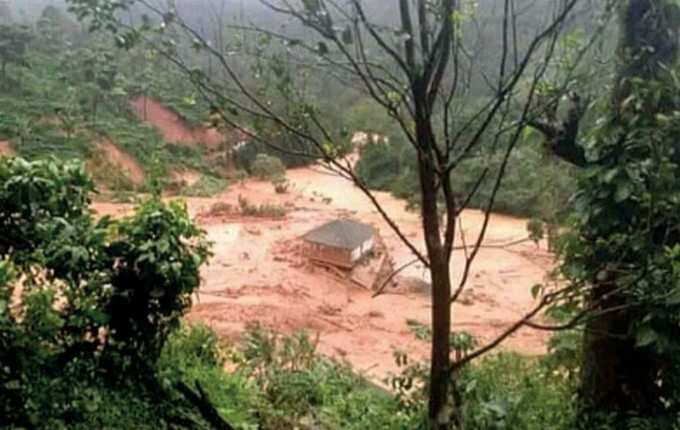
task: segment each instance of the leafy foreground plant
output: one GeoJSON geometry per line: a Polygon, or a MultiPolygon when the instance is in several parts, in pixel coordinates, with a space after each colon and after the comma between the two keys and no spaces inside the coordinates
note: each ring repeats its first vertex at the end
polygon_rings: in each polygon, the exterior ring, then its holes
{"type": "Polygon", "coordinates": [[[232,358],[239,368],[237,373],[248,379],[256,394],[254,406],[261,428],[279,430],[296,428],[305,429],[415,429],[424,420],[424,416],[402,409],[397,398],[353,372],[350,367],[321,356],[316,350],[317,342],[302,331],[286,338],[258,325],[254,325],[245,333],[242,343],[232,358]]]}
{"type": "MultiPolygon", "coordinates": [[[[118,222],[107,218],[95,220],[89,207],[93,185],[80,164],[51,161],[32,162],[17,159],[0,161],[0,427],[18,428],[81,429],[103,428],[120,429],[301,429],[356,430],[373,429],[406,430],[426,428],[427,365],[409,366],[405,354],[400,362],[406,366],[404,373],[393,378],[396,396],[369,382],[346,366],[317,354],[316,340],[303,333],[283,337],[260,326],[249,327],[238,347],[229,355],[221,348],[214,332],[202,326],[179,326],[199,279],[199,268],[209,255],[204,233],[191,223],[181,203],[165,204],[156,197],[142,204],[134,215],[118,222]]],[[[566,407],[571,391],[566,379],[554,378],[536,362],[513,356],[498,356],[467,367],[459,375],[466,429],[565,429],[572,409],[566,407]]],[[[473,347],[469,338],[458,334],[451,342],[463,353],[473,347]]]]}
{"type": "Polygon", "coordinates": [[[349,429],[380,428],[412,428],[392,397],[367,383],[348,368],[317,356],[313,344],[304,334],[285,339],[261,329],[250,331],[236,361],[238,370],[230,375],[223,370],[225,355],[218,347],[215,333],[200,327],[177,329],[199,280],[199,269],[209,255],[204,233],[193,225],[180,203],[164,204],[157,196],[142,204],[133,216],[117,221],[106,218],[95,220],[89,207],[93,184],[80,164],[51,161],[31,162],[17,159],[0,161],[0,415],[0,427],[29,428],[118,428],[122,429],[193,428],[310,428],[312,422],[326,428],[349,429]]]}
{"type": "Polygon", "coordinates": [[[98,428],[109,426],[121,429],[118,415],[128,407],[142,429],[148,427],[146,417],[163,417],[167,424],[173,421],[173,412],[158,412],[166,395],[155,381],[153,368],[169,336],[179,325],[180,319],[190,304],[191,293],[199,286],[199,269],[209,256],[205,234],[192,224],[184,206],[178,203],[165,204],[157,196],[142,204],[132,217],[118,221],[105,218],[96,221],[89,206],[94,186],[81,164],[54,161],[27,162],[21,159],[0,160],[0,352],[0,425],[30,428],[98,428]],[[126,406],[111,415],[94,413],[101,407],[109,408],[122,404],[126,406]],[[153,408],[144,400],[144,396],[160,399],[153,408]]]}

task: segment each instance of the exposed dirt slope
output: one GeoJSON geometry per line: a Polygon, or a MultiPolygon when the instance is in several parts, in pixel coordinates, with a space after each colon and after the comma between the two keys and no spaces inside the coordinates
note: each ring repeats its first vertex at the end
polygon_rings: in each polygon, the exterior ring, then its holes
{"type": "Polygon", "coordinates": [[[0,157],[4,156],[5,157],[11,157],[15,155],[17,154],[11,146],[10,142],[6,141],[0,141],[0,157]]]}
{"type": "Polygon", "coordinates": [[[104,156],[107,161],[120,169],[127,178],[135,185],[140,185],[144,183],[145,178],[144,169],[136,159],[113,143],[108,139],[104,139],[96,144],[97,151],[104,156]]]}
{"type": "Polygon", "coordinates": [[[222,144],[224,137],[214,128],[208,128],[204,127],[194,128],[189,127],[181,117],[152,98],[141,96],[131,101],[131,106],[140,119],[149,123],[158,129],[166,142],[189,145],[201,144],[211,148],[217,148],[222,144]]]}

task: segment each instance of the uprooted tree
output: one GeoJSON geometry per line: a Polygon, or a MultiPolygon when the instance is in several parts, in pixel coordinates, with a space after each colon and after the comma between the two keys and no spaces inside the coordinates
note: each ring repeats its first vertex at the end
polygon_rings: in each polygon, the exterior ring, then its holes
{"type": "MultiPolygon", "coordinates": [[[[191,24],[176,7],[160,8],[145,0],[132,0],[119,2],[70,0],[71,8],[95,30],[112,29],[122,47],[147,42],[190,78],[199,92],[211,102],[225,124],[238,129],[261,144],[302,157],[320,158],[328,169],[354,182],[365,194],[418,261],[429,269],[432,286],[432,343],[429,384],[429,427],[438,430],[462,427],[455,376],[464,365],[492,349],[539,314],[562,291],[555,291],[543,297],[535,308],[479,349],[452,357],[451,343],[452,307],[466,287],[471,268],[483,242],[496,195],[509,165],[510,155],[521,140],[523,128],[535,117],[538,86],[548,76],[555,76],[553,60],[572,14],[578,9],[579,0],[535,3],[513,0],[505,0],[491,23],[477,22],[473,3],[454,0],[396,0],[395,22],[377,22],[361,0],[350,0],[343,5],[329,0],[266,0],[261,3],[315,34],[314,40],[302,39],[284,31],[242,24],[237,30],[260,43],[254,52],[237,55],[243,46],[191,24]],[[355,172],[352,163],[341,155],[346,139],[340,132],[328,126],[325,118],[304,84],[311,66],[371,97],[387,114],[416,152],[424,249],[406,236],[355,172]],[[485,205],[485,220],[479,235],[471,240],[461,261],[452,261],[461,214],[484,181],[490,181],[494,190],[485,205]],[[485,168],[474,188],[462,191],[456,184],[456,171],[462,161],[476,153],[484,145],[502,149],[503,158],[498,169],[485,168]],[[305,144],[294,150],[277,147],[252,128],[243,126],[245,121],[273,125],[305,144]],[[498,43],[490,48],[497,52],[495,67],[480,64],[478,56],[469,52],[470,45],[479,50],[484,38],[479,33],[488,24],[493,24],[498,43]],[[254,61],[259,81],[247,81],[238,72],[246,58],[254,61]],[[475,88],[484,87],[482,104],[471,112],[466,101],[475,88]],[[130,19],[121,20],[118,15],[132,6],[145,13],[137,26],[130,19]],[[296,100],[294,106],[272,102],[272,93],[285,100],[296,100]],[[188,44],[196,49],[198,56],[181,55],[188,44]],[[209,57],[214,70],[209,75],[202,66],[209,57]],[[282,53],[295,61],[281,62],[282,53]],[[455,285],[452,265],[459,273],[455,285]],[[520,34],[519,27],[532,29],[520,34]]],[[[586,51],[591,44],[586,43],[577,50],[586,51]]],[[[566,72],[565,81],[574,78],[566,72]]]]}
{"type": "Polygon", "coordinates": [[[578,129],[586,111],[579,95],[570,93],[572,105],[564,119],[538,118],[531,124],[546,135],[546,146],[558,157],[585,170],[575,202],[575,217],[562,252],[562,273],[574,288],[571,296],[560,304],[563,310],[568,308],[573,316],[563,327],[578,323],[584,326],[581,394],[585,416],[597,415],[615,420],[617,429],[626,416],[654,417],[658,426],[669,425],[664,419],[676,416],[679,409],[676,392],[677,377],[678,329],[680,248],[678,179],[680,170],[680,148],[677,143],[680,120],[680,78],[677,69],[680,46],[680,3],[669,0],[628,0],[619,4],[620,29],[617,64],[610,99],[601,104],[601,120],[590,134],[578,129]]]}

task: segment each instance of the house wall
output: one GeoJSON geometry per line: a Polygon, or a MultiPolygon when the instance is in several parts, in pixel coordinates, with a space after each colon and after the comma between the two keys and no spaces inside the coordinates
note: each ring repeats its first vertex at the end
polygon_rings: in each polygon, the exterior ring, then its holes
{"type": "Polygon", "coordinates": [[[308,242],[306,246],[306,251],[308,258],[318,261],[346,268],[352,268],[356,262],[374,248],[374,239],[372,238],[353,250],[347,250],[308,242]]]}
{"type": "Polygon", "coordinates": [[[317,244],[309,243],[308,242],[306,251],[309,258],[320,262],[327,263],[341,267],[351,268],[353,265],[352,252],[343,249],[325,246],[317,244]]]}
{"type": "Polygon", "coordinates": [[[353,250],[351,254],[351,262],[356,263],[360,259],[367,253],[373,249],[374,243],[374,239],[372,238],[365,242],[360,246],[353,250]]]}

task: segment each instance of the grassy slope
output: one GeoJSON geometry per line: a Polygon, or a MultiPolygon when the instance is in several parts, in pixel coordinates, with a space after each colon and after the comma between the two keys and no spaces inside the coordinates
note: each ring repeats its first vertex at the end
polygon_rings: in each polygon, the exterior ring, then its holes
{"type": "MultiPolygon", "coordinates": [[[[167,172],[188,167],[215,179],[218,175],[205,159],[202,151],[198,148],[182,147],[164,142],[156,129],[140,121],[130,109],[125,95],[100,94],[95,116],[89,105],[85,106],[83,101],[93,88],[74,84],[72,77],[62,75],[67,72],[49,56],[33,53],[30,57],[31,69],[9,68],[13,80],[6,90],[0,91],[0,139],[10,140],[18,155],[30,159],[52,156],[64,159],[90,159],[96,149],[95,143],[104,136],[108,138],[138,161],[147,173],[152,172],[167,177],[167,172]],[[67,121],[61,120],[58,111],[67,112],[67,121]],[[74,123],[71,133],[64,132],[69,128],[68,121],[74,123]]],[[[112,186],[129,183],[120,179],[123,172],[110,172],[111,165],[104,162],[107,172],[92,172],[95,177],[112,178],[106,185],[112,186]]]]}

